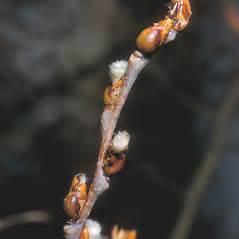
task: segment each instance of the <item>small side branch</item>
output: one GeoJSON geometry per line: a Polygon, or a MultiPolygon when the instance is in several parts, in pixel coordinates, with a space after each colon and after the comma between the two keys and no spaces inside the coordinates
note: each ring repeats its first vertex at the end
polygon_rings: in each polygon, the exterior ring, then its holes
{"type": "Polygon", "coordinates": [[[50,219],[50,218],[49,214],[43,211],[33,210],[35,211],[30,211],[22,213],[11,215],[5,218],[1,219],[0,220],[0,232],[12,227],[22,224],[33,223],[45,223],[49,221],[50,219]]]}
{"type": "Polygon", "coordinates": [[[175,227],[169,239],[184,239],[188,238],[190,231],[203,195],[213,174],[214,174],[220,158],[220,154],[224,141],[224,137],[225,129],[233,111],[239,102],[239,81],[235,81],[228,93],[225,97],[224,101],[215,119],[215,126],[212,135],[211,144],[199,169],[186,195],[183,208],[175,227]]]}

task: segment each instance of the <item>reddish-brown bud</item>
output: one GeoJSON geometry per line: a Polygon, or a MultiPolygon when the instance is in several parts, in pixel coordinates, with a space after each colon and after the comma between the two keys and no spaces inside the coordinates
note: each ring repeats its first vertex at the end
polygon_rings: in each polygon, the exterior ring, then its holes
{"type": "Polygon", "coordinates": [[[121,171],[123,168],[125,164],[126,158],[125,160],[125,155],[124,153],[113,155],[115,154],[109,153],[105,159],[103,169],[104,167],[104,172],[109,175],[112,175],[117,173],[121,171]]]}
{"type": "Polygon", "coordinates": [[[89,237],[89,232],[86,226],[85,226],[83,230],[81,232],[79,239],[89,239],[90,235],[89,237]]]}
{"type": "Polygon", "coordinates": [[[119,80],[115,82],[114,82],[112,86],[107,87],[104,92],[104,101],[105,105],[106,105],[110,106],[109,105],[113,106],[117,104],[119,97],[121,93],[121,90],[124,84],[124,80],[119,80]]]}
{"type": "Polygon", "coordinates": [[[80,211],[83,206],[87,196],[87,191],[86,178],[84,174],[79,174],[75,175],[72,181],[72,182],[69,193],[67,195],[64,200],[64,208],[66,212],[70,218],[74,219],[78,218],[80,211]]]}
{"type": "Polygon", "coordinates": [[[112,101],[111,96],[111,87],[109,86],[107,87],[106,88],[104,92],[103,98],[104,100],[104,104],[107,105],[111,104],[112,101]]]}
{"type": "Polygon", "coordinates": [[[174,22],[170,19],[166,17],[166,18],[158,23],[155,23],[154,26],[149,27],[145,29],[141,32],[137,38],[136,43],[137,48],[143,53],[151,53],[155,51],[159,46],[166,42],[168,35],[172,27],[173,23],[174,22]]]}
{"type": "Polygon", "coordinates": [[[135,230],[129,230],[119,229],[118,226],[114,226],[112,230],[111,237],[113,239],[136,239],[137,237],[137,231],[135,230]]]}
{"type": "Polygon", "coordinates": [[[75,175],[72,181],[71,188],[70,187],[70,192],[78,192],[79,194],[80,199],[82,200],[86,199],[87,195],[87,189],[86,178],[84,174],[78,174],[76,175],[75,175]]]}
{"type": "Polygon", "coordinates": [[[81,205],[79,201],[79,193],[75,192],[72,192],[67,195],[64,200],[64,209],[70,218],[75,219],[79,216],[80,208],[81,210],[81,205]]]}
{"type": "Polygon", "coordinates": [[[175,22],[173,26],[173,29],[178,32],[184,30],[184,29],[188,24],[190,17],[192,13],[191,10],[191,6],[189,0],[173,0],[172,5],[172,9],[169,13],[169,17],[173,19],[175,22]]]}

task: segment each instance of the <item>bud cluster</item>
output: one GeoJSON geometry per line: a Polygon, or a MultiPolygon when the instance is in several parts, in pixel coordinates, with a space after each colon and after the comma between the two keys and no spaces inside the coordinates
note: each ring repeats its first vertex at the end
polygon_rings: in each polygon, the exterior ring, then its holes
{"type": "Polygon", "coordinates": [[[111,146],[109,150],[107,151],[103,164],[104,172],[108,175],[112,175],[121,171],[125,164],[125,160],[126,160],[125,156],[125,152],[128,148],[129,143],[130,139],[130,135],[125,131],[119,131],[113,138],[111,142],[111,146]]]}
{"type": "Polygon", "coordinates": [[[77,219],[79,216],[79,214],[84,204],[87,197],[88,192],[87,187],[86,180],[86,176],[83,174],[78,174],[74,176],[70,189],[67,195],[64,200],[64,208],[66,212],[71,219],[77,219]]]}
{"type": "Polygon", "coordinates": [[[191,8],[189,0],[173,0],[170,5],[170,9],[164,19],[145,29],[139,34],[136,41],[136,45],[139,51],[143,53],[153,53],[158,47],[171,41],[175,38],[177,33],[183,30],[188,24],[191,14],[191,8]]]}

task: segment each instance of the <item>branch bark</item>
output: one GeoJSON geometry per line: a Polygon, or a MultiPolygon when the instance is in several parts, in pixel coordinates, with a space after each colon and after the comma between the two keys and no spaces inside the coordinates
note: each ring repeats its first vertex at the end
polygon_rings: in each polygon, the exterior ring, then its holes
{"type": "Polygon", "coordinates": [[[111,141],[114,131],[122,109],[130,91],[135,81],[140,73],[147,64],[149,60],[148,57],[153,55],[160,46],[174,40],[176,34],[184,29],[188,24],[191,14],[191,8],[189,0],[171,0],[171,4],[168,12],[164,19],[143,30],[136,39],[136,46],[138,50],[134,51],[130,56],[128,61],[126,73],[109,88],[109,92],[106,94],[107,98],[106,104],[101,117],[101,125],[102,137],[96,169],[93,181],[90,187],[87,197],[79,214],[79,218],[74,222],[65,226],[64,228],[65,234],[67,239],[79,239],[83,228],[85,227],[86,221],[97,199],[109,186],[109,179],[104,172],[104,162],[107,151],[110,149],[111,141]]]}
{"type": "Polygon", "coordinates": [[[80,233],[83,228],[90,213],[97,199],[104,191],[108,189],[109,185],[109,178],[104,174],[103,169],[103,162],[106,152],[110,146],[110,142],[118,120],[121,111],[124,105],[130,91],[135,81],[140,73],[146,65],[148,63],[148,59],[144,58],[142,54],[138,51],[134,51],[131,55],[128,61],[128,67],[124,79],[125,82],[119,99],[117,104],[112,111],[107,106],[105,107],[101,117],[101,123],[102,139],[95,173],[94,178],[89,191],[86,201],[82,210],[80,214],[80,218],[73,224],[65,225],[64,229],[67,239],[72,239],[79,238],[80,233]]]}

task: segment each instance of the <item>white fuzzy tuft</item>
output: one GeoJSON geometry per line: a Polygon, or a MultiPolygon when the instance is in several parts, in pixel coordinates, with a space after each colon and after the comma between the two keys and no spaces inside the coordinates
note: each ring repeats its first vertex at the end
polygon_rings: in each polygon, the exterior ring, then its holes
{"type": "Polygon", "coordinates": [[[122,76],[126,73],[128,63],[126,62],[128,61],[122,60],[118,60],[114,62],[109,65],[109,74],[112,82],[114,83],[116,81],[120,80],[122,76]]]}
{"type": "Polygon", "coordinates": [[[87,178],[86,178],[85,174],[80,173],[80,174],[75,175],[78,177],[78,178],[81,184],[82,183],[86,183],[87,182],[87,178]]]}
{"type": "Polygon", "coordinates": [[[101,239],[102,237],[101,233],[102,229],[100,224],[96,221],[89,219],[86,221],[86,225],[89,233],[89,239],[101,239]]]}
{"type": "Polygon", "coordinates": [[[127,150],[128,148],[129,143],[130,139],[130,135],[125,131],[119,131],[114,137],[112,141],[112,145],[111,148],[113,152],[117,153],[121,153],[127,150]]]}
{"type": "Polygon", "coordinates": [[[68,224],[64,226],[65,238],[68,239],[75,239],[79,238],[79,226],[80,228],[79,224],[68,224]]]}
{"type": "Polygon", "coordinates": [[[169,34],[165,42],[166,43],[173,41],[176,37],[177,33],[178,32],[174,30],[170,30],[169,34]]]}

